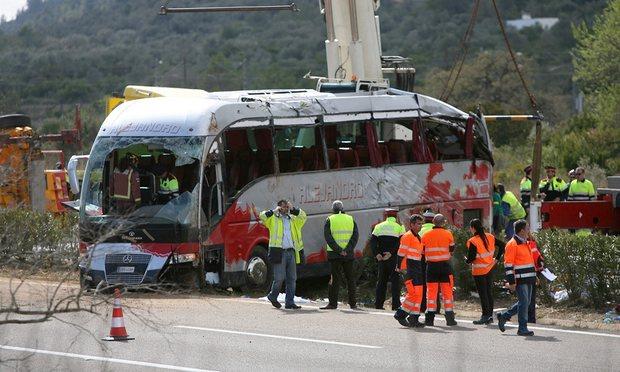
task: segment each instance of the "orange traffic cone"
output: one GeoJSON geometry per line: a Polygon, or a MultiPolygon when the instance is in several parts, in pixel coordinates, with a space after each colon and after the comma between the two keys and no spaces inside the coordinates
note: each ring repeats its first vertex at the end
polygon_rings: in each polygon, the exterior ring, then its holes
{"type": "Polygon", "coordinates": [[[101,339],[107,341],[118,341],[133,340],[136,338],[129,337],[125,328],[122,309],[120,301],[121,295],[120,291],[117,287],[115,290],[115,296],[112,315],[110,335],[107,337],[101,339]]]}

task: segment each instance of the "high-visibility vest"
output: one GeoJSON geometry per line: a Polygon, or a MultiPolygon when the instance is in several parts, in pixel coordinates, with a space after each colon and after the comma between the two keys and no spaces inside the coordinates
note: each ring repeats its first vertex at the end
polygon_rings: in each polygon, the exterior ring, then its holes
{"type": "Polygon", "coordinates": [[[178,181],[175,176],[171,175],[172,178],[162,178],[160,181],[160,190],[164,192],[178,192],[179,190],[179,186],[178,181]]]}
{"type": "Polygon", "coordinates": [[[419,233],[420,236],[422,236],[432,229],[434,226],[435,225],[431,222],[427,223],[425,223],[423,224],[419,233]]]}
{"type": "Polygon", "coordinates": [[[532,278],[536,277],[535,266],[530,246],[526,243],[519,243],[514,236],[506,245],[506,248],[504,258],[504,264],[506,276],[509,283],[513,283],[519,279],[532,278]]]}
{"type": "Polygon", "coordinates": [[[509,191],[506,191],[502,198],[502,202],[506,202],[510,207],[510,215],[508,216],[510,220],[516,220],[524,218],[527,215],[523,207],[513,193],[509,191]]]}
{"type": "MultiPolygon", "coordinates": [[[[353,234],[354,228],[354,221],[352,216],[344,213],[345,212],[340,212],[337,214],[333,214],[328,217],[330,224],[330,230],[331,234],[338,246],[344,249],[348,244],[353,234]]],[[[326,251],[333,251],[329,245],[327,245],[326,251]]]]}
{"type": "MultiPolygon", "coordinates": [[[[267,211],[262,211],[259,216],[261,223],[267,227],[269,231],[269,246],[271,247],[282,248],[284,226],[283,225],[282,216],[276,216],[275,212],[271,216],[267,217],[267,211]]],[[[303,250],[303,243],[301,230],[307,219],[306,213],[303,210],[299,209],[299,214],[296,216],[291,214],[290,229],[296,255],[296,262],[300,264],[301,260],[300,250],[303,250]]]]}
{"type": "Polygon", "coordinates": [[[386,220],[376,225],[373,230],[372,235],[379,236],[386,236],[399,237],[401,236],[406,232],[403,226],[396,222],[396,217],[387,217],[386,220]]]}
{"type": "Polygon", "coordinates": [[[436,227],[426,233],[422,238],[422,243],[424,246],[424,254],[427,262],[440,262],[449,261],[451,256],[449,247],[454,245],[454,239],[452,233],[446,229],[436,227]]]}
{"type": "Polygon", "coordinates": [[[485,248],[483,240],[480,236],[476,235],[468,240],[467,245],[468,247],[471,242],[476,248],[476,257],[472,263],[472,275],[475,276],[486,275],[492,269],[495,264],[494,258],[495,246],[495,237],[491,234],[485,233],[487,240],[487,247],[485,248]]]}
{"type": "Polygon", "coordinates": [[[554,177],[550,180],[546,178],[540,181],[539,185],[539,189],[545,188],[544,187],[548,184],[550,184],[548,190],[555,191],[563,191],[566,187],[566,182],[563,180],[558,180],[557,177],[554,177]]]}
{"type": "Polygon", "coordinates": [[[525,177],[521,180],[520,185],[520,191],[522,195],[530,195],[531,193],[531,179],[525,177]]]}
{"type": "Polygon", "coordinates": [[[585,179],[583,182],[576,180],[571,181],[569,186],[568,197],[569,200],[590,200],[595,198],[596,194],[593,184],[590,180],[585,179]]]}
{"type": "Polygon", "coordinates": [[[421,261],[424,248],[421,241],[411,231],[407,231],[400,239],[400,244],[397,255],[402,258],[401,262],[400,267],[403,270],[407,269],[407,259],[418,261],[421,261]]]}
{"type": "Polygon", "coordinates": [[[120,171],[114,171],[112,178],[112,187],[113,191],[111,195],[113,199],[140,202],[141,198],[139,186],[139,174],[130,168],[122,172],[120,171]]]}

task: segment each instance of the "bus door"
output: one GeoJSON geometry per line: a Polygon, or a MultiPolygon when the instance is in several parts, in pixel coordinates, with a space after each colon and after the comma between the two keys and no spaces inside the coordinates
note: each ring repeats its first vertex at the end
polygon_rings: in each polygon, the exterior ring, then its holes
{"type": "Polygon", "coordinates": [[[223,244],[213,244],[209,239],[213,232],[222,218],[224,206],[223,201],[223,178],[221,145],[221,138],[217,138],[211,145],[203,162],[200,224],[201,234],[201,256],[207,282],[211,284],[219,284],[220,275],[223,271],[224,253],[224,249],[223,244]]]}

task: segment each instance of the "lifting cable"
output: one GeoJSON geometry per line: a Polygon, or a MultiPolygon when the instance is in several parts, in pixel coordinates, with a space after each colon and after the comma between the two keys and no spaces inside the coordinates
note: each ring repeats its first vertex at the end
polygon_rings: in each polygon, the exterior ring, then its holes
{"type": "Polygon", "coordinates": [[[456,56],[448,77],[445,83],[444,87],[439,99],[446,102],[452,93],[457,81],[458,80],[467,55],[469,44],[469,40],[473,32],[477,17],[480,1],[481,0],[475,0],[467,29],[461,40],[459,52],[456,56]],[[455,76],[454,73],[458,64],[458,69],[455,76]]]}
{"type": "Polygon", "coordinates": [[[507,36],[502,19],[501,18],[498,7],[497,8],[496,0],[492,0],[496,16],[501,30],[506,46],[508,50],[517,73],[521,81],[523,87],[529,97],[530,103],[534,112],[538,113],[538,106],[536,100],[534,96],[529,89],[517,62],[513,51],[507,36]]]}

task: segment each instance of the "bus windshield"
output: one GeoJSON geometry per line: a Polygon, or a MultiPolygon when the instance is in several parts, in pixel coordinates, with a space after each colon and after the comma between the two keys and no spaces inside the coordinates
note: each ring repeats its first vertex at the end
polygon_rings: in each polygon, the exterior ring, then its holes
{"type": "Polygon", "coordinates": [[[141,220],[142,222],[167,223],[197,226],[197,212],[199,204],[199,178],[200,162],[206,137],[100,137],[95,141],[90,156],[83,183],[80,216],[107,220],[121,217],[141,220]]]}

